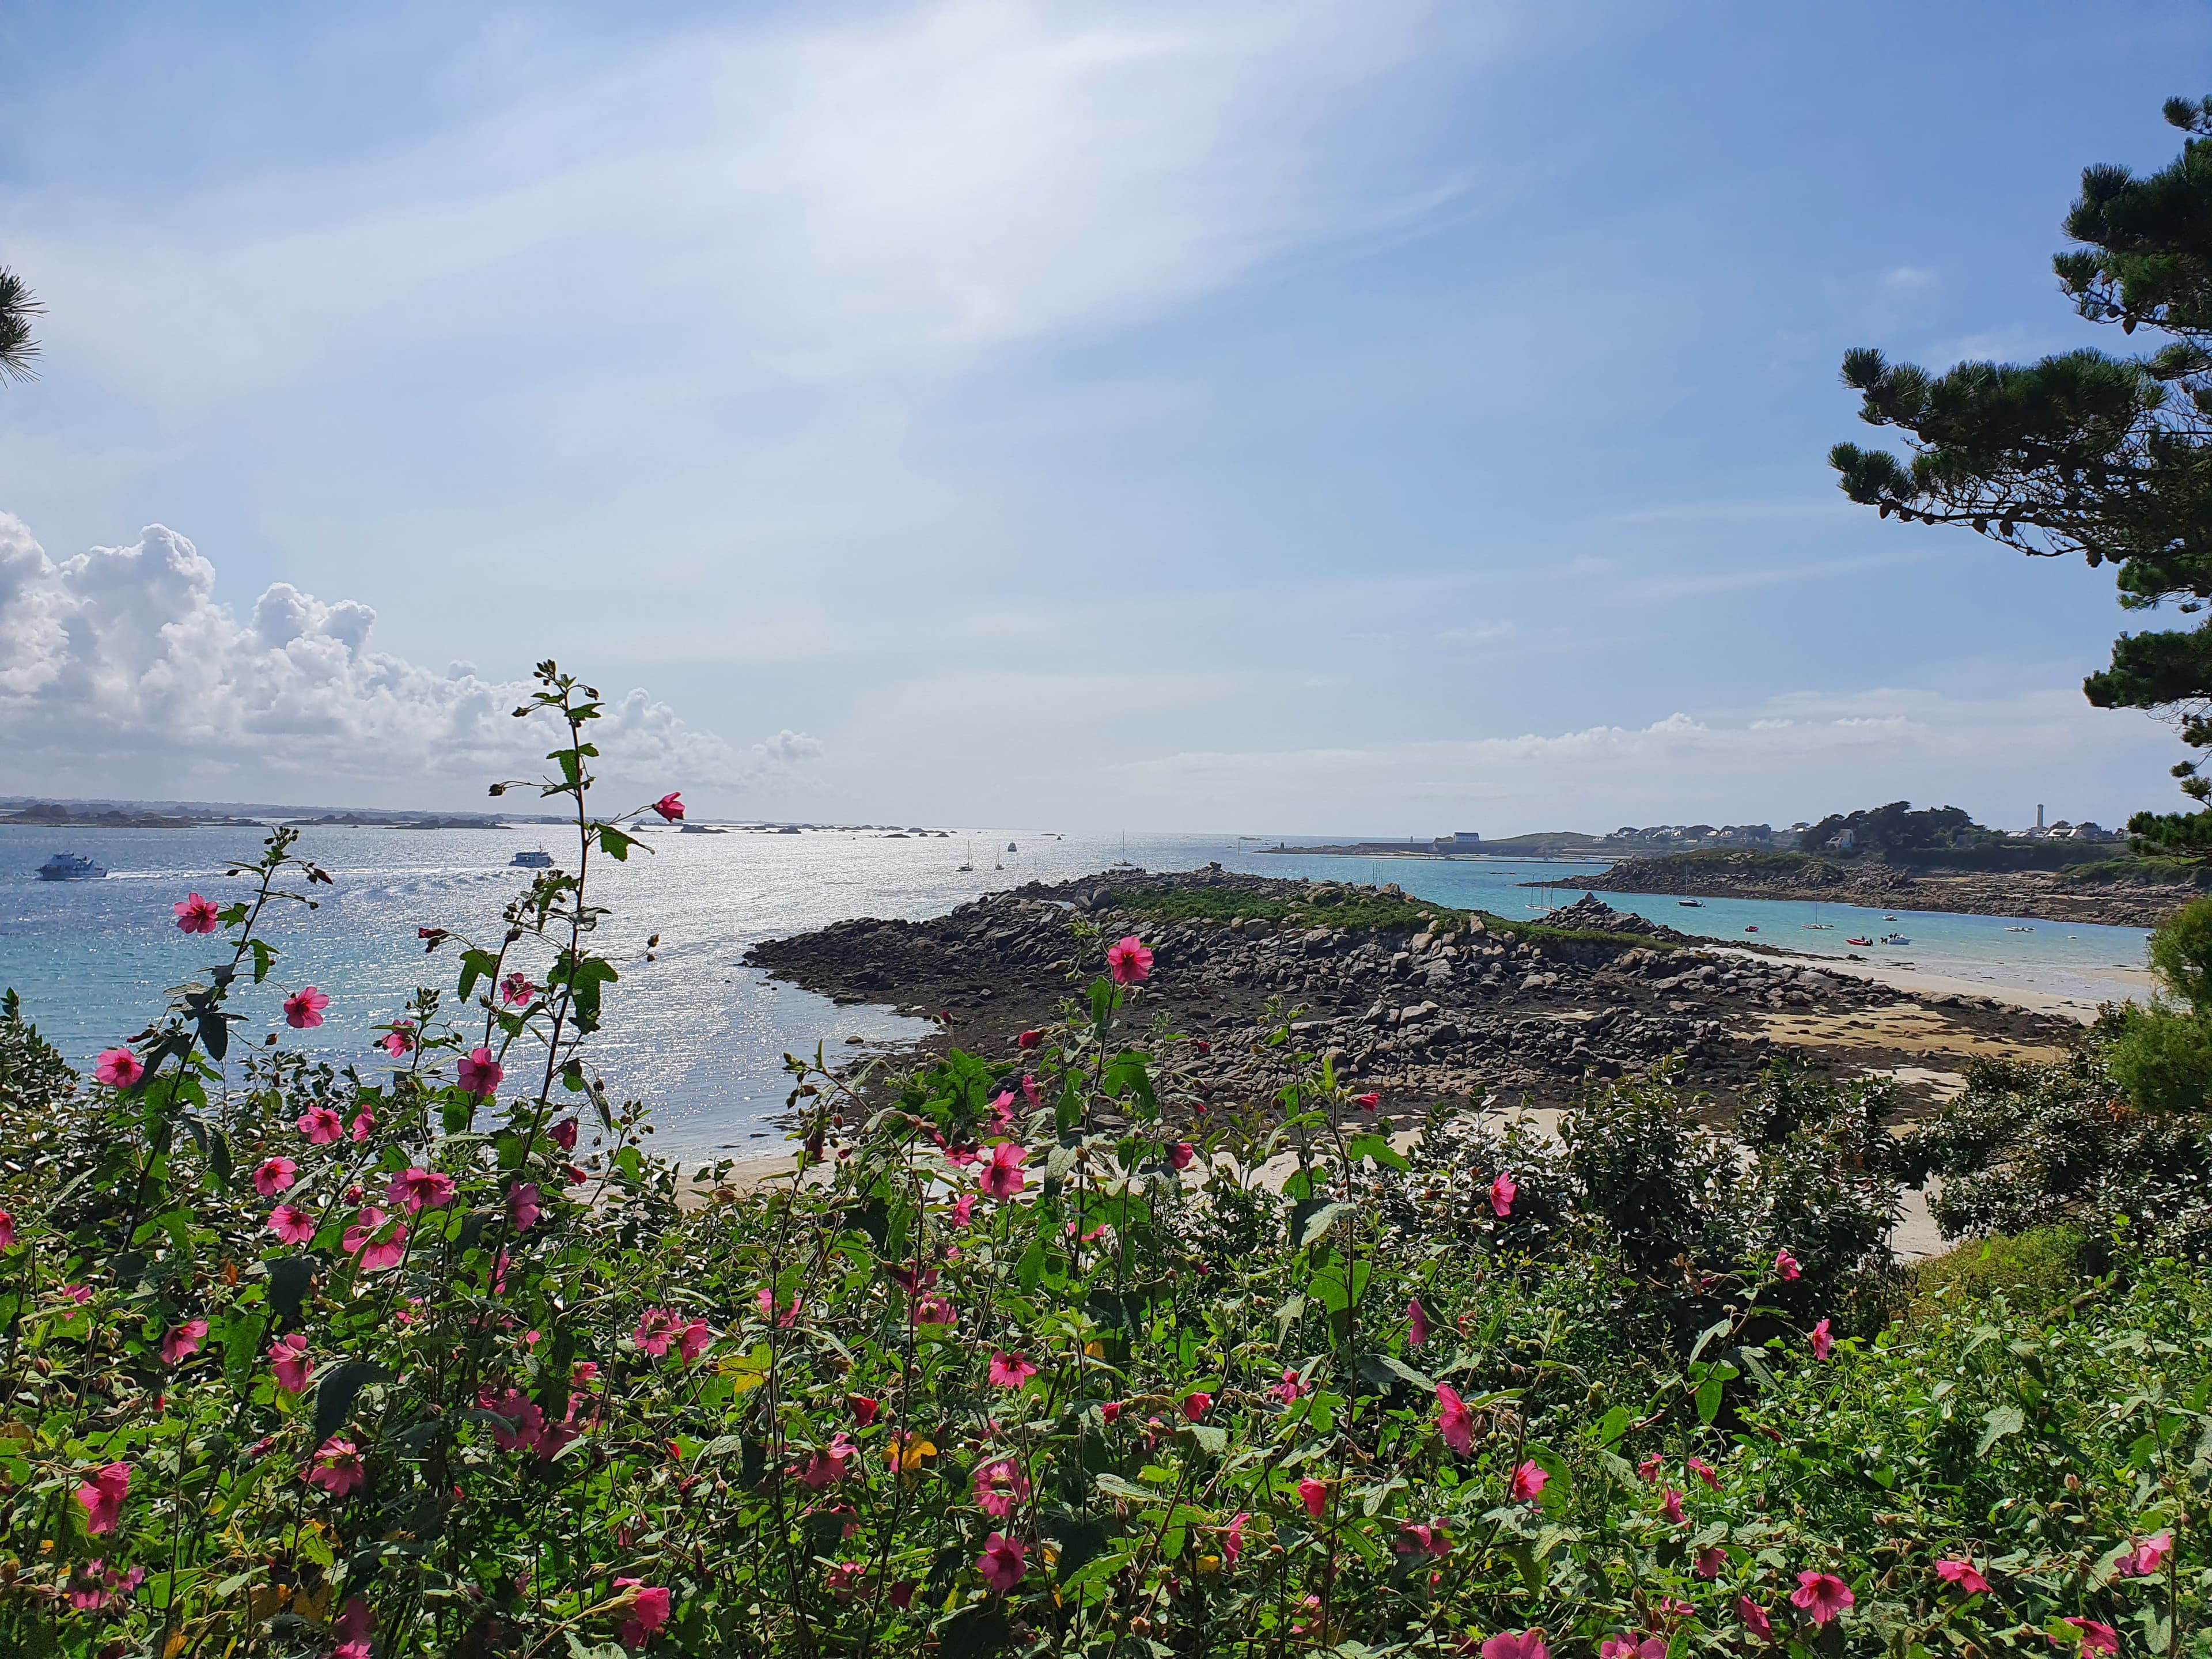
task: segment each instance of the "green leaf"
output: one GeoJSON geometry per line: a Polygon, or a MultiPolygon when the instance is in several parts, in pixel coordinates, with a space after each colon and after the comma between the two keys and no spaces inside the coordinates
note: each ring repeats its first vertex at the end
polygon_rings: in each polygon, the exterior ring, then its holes
{"type": "Polygon", "coordinates": [[[599,844],[609,858],[619,862],[626,861],[629,850],[638,843],[634,838],[609,824],[600,824],[596,827],[599,844]]]}
{"type": "Polygon", "coordinates": [[[464,951],[460,961],[457,994],[465,1003],[469,998],[478,979],[489,980],[496,977],[498,964],[496,958],[483,950],[471,948],[464,951]]]}
{"type": "Polygon", "coordinates": [[[1203,1450],[1218,1456],[1226,1451],[1228,1442],[1227,1431],[1222,1426],[1200,1423],[1188,1425],[1188,1431],[1193,1439],[1203,1450]]]}
{"type": "Polygon", "coordinates": [[[1998,1439],[2021,1431],[2026,1426],[2024,1415],[2019,1406],[2008,1404],[1991,1411],[1984,1419],[1985,1429],[1977,1445],[1977,1456],[1985,1455],[1998,1439]]]}
{"type": "Polygon", "coordinates": [[[248,947],[254,958],[253,983],[264,983],[279,954],[268,941],[258,938],[249,941],[248,947]]]}
{"type": "Polygon", "coordinates": [[[1355,1163],[1363,1158],[1372,1158],[1378,1165],[1402,1172],[1412,1169],[1409,1161],[1391,1146],[1385,1137],[1377,1133],[1364,1133],[1354,1137],[1346,1144],[1346,1157],[1355,1163]]]}
{"type": "Polygon", "coordinates": [[[373,1364],[362,1361],[347,1361],[337,1366],[317,1384],[314,1415],[314,1442],[319,1446],[344,1426],[358,1394],[367,1385],[389,1381],[388,1374],[373,1364]]]}
{"type": "Polygon", "coordinates": [[[1594,1431],[1598,1444],[1607,1449],[1616,1444],[1626,1433],[1634,1419],[1626,1407],[1615,1407],[1607,1413],[1594,1431]]]}
{"type": "Polygon", "coordinates": [[[296,1316],[311,1283],[316,1263],[313,1257],[306,1255],[280,1257],[270,1262],[268,1302],[271,1310],[284,1319],[296,1316]]]}
{"type": "Polygon", "coordinates": [[[1154,1504],[1165,1501],[1164,1495],[1153,1492],[1118,1475],[1102,1473],[1095,1478],[1095,1486],[1100,1491],[1127,1502],[1146,1504],[1154,1504]]]}
{"type": "Polygon", "coordinates": [[[1289,1234],[1293,1249],[1307,1249],[1339,1222],[1356,1213],[1356,1206],[1341,1200],[1307,1199],[1292,1205],[1289,1234]]]}
{"type": "Polygon", "coordinates": [[[1697,1412],[1701,1422],[1709,1425],[1716,1420],[1722,1401],[1723,1381],[1717,1374],[1708,1376],[1697,1390],[1695,1398],[1697,1412]]]}
{"type": "Polygon", "coordinates": [[[1005,1610],[992,1602],[969,1607],[957,1613],[940,1629],[939,1651],[942,1659],[986,1659],[1006,1650],[1012,1638],[1012,1625],[1005,1610]]]}

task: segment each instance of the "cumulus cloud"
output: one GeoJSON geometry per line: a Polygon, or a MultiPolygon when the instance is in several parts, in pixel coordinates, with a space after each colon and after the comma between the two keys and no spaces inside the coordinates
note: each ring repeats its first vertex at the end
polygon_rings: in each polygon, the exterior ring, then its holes
{"type": "MultiPolygon", "coordinates": [[[[15,787],[76,787],[120,796],[234,779],[242,785],[443,782],[442,794],[496,776],[534,775],[546,745],[544,729],[511,717],[529,686],[487,679],[466,661],[434,671],[369,648],[375,611],[352,599],[327,603],[283,581],[263,592],[243,622],[216,597],[216,568],[185,536],[155,524],[127,547],[100,547],[56,562],[16,517],[0,513],[0,732],[10,750],[15,787]]],[[[687,724],[666,704],[638,690],[609,700],[596,738],[608,778],[701,787],[741,786],[819,757],[817,741],[788,729],[741,754],[719,736],[687,724]]]]}

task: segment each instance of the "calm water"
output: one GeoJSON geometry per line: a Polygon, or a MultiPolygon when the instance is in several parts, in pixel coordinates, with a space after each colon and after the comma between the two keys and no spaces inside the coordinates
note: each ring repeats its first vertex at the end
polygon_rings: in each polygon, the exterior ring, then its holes
{"type": "MultiPolygon", "coordinates": [[[[599,945],[620,967],[594,1063],[618,1092],[654,1103],[662,1145],[690,1152],[757,1150],[785,1097],[780,1057],[854,1036],[887,1042],[926,1028],[883,1010],[846,1007],[766,979],[739,960],[754,941],[860,915],[926,918],[1000,887],[1092,872],[1122,857],[1152,870],[1192,868],[1212,860],[1264,874],[1387,882],[1437,902],[1532,918],[1600,866],[1266,854],[1224,836],[1044,836],[1002,829],[953,839],[898,839],[842,831],[651,836],[654,854],[603,869],[598,899],[615,909],[599,945]],[[1517,884],[1556,878],[1557,895],[1517,884]],[[657,932],[662,943],[648,964],[643,942],[657,932]]],[[[252,855],[259,840],[252,830],[64,831],[0,825],[0,985],[15,986],[40,1030],[79,1061],[145,1025],[171,987],[218,957],[209,941],[178,933],[169,906],[191,890],[226,902],[246,885],[220,874],[224,859],[252,855]],[[34,867],[59,848],[106,866],[106,880],[43,884],[34,867]]],[[[424,924],[493,939],[500,906],[527,880],[507,862],[519,849],[564,847],[537,830],[447,832],[324,827],[306,831],[301,848],[337,878],[316,912],[280,913],[269,933],[283,953],[270,983],[232,1005],[274,1025],[283,990],[312,981],[334,996],[323,1029],[286,1036],[337,1061],[368,1062],[370,1030],[425,981],[452,988],[453,946],[426,960],[414,934],[424,924]]],[[[1721,899],[1686,910],[1670,899],[1608,895],[1608,901],[1687,930],[1735,939],[1753,921],[1769,943],[1840,954],[1846,934],[1904,931],[1911,947],[1862,952],[1872,961],[1908,961],[1929,971],[2100,1000],[2128,994],[2114,969],[2142,965],[2142,933],[2034,922],[2033,933],[2006,933],[2004,919],[1870,912],[1819,906],[1833,933],[1802,932],[1814,906],[1721,899]]]]}

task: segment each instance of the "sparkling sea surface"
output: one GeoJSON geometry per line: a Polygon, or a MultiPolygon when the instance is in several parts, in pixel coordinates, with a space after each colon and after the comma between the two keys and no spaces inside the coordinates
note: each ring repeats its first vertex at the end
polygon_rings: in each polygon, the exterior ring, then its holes
{"type": "MultiPolygon", "coordinates": [[[[886,1009],[847,1006],[773,981],[740,962],[751,943],[857,915],[927,919],[994,890],[1097,872],[1120,859],[1157,872],[1211,863],[1260,874],[1399,884],[1413,896],[1528,920],[1578,896],[1598,863],[1372,858],[1261,851],[1255,838],[1223,836],[1078,836],[1001,828],[902,840],[875,831],[656,833],[627,866],[594,861],[595,901],[613,908],[598,944],[623,975],[608,993],[605,1029],[591,1041],[594,1064],[618,1094],[653,1103],[661,1148],[687,1156],[767,1151],[787,1091],[781,1056],[824,1043],[844,1055],[848,1035],[883,1043],[927,1029],[886,1009]],[[647,963],[644,941],[657,932],[662,942],[647,963]]],[[[39,1028],[76,1062],[143,1028],[162,1008],[167,988],[224,956],[210,939],[179,933],[170,906],[193,890],[227,903],[246,886],[222,874],[225,860],[254,855],[261,834],[251,829],[84,830],[0,825],[0,986],[13,986],[39,1028]],[[110,872],[102,880],[40,882],[34,869],[56,850],[83,854],[110,872]]],[[[543,848],[562,860],[574,851],[556,832],[534,826],[494,831],[310,827],[299,847],[336,878],[317,911],[281,908],[266,933],[283,953],[267,985],[238,995],[240,1044],[280,1023],[284,991],[312,982],[333,997],[323,1028],[284,1037],[331,1060],[369,1067],[371,1027],[392,1017],[418,984],[453,988],[454,946],[425,959],[418,925],[495,941],[500,908],[529,878],[508,863],[517,851],[543,848]]],[[[1860,951],[1867,961],[2098,1001],[2141,994],[2124,973],[2144,964],[2142,930],[1790,902],[1711,898],[1692,909],[1666,896],[1602,895],[1607,902],[1695,933],[1739,942],[1753,924],[1764,943],[1840,957],[1847,937],[1904,933],[1911,945],[1860,951]]]]}

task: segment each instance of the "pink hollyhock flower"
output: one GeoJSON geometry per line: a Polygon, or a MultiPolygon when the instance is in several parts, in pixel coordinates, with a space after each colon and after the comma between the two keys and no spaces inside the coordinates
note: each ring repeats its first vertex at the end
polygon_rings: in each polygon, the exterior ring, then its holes
{"type": "Polygon", "coordinates": [[[283,1157],[273,1157],[265,1160],[254,1170],[252,1179],[256,1191],[264,1196],[272,1196],[295,1184],[298,1167],[295,1160],[283,1157]]]}
{"type": "Polygon", "coordinates": [[[509,1389],[494,1400],[486,1390],[479,1398],[479,1406],[498,1420],[490,1431],[498,1450],[536,1449],[545,1426],[543,1408],[519,1390],[509,1389]]]}
{"type": "Polygon", "coordinates": [[[356,1224],[344,1231],[341,1243],[345,1254],[355,1256],[361,1272],[378,1272],[398,1264],[403,1257],[408,1230],[404,1224],[392,1223],[391,1236],[380,1239],[377,1236],[388,1219],[385,1212],[371,1205],[360,1210],[356,1224]]]}
{"type": "MultiPolygon", "coordinates": [[[[465,1092],[479,1098],[488,1097],[495,1092],[503,1079],[503,1069],[489,1048],[481,1046],[473,1049],[458,1063],[457,1083],[465,1092]]],[[[573,1146],[573,1138],[568,1146],[573,1146]]]]}
{"type": "Polygon", "coordinates": [[[1816,1360],[1825,1362],[1829,1357],[1833,1346],[1834,1340],[1831,1333],[1829,1319],[1824,1317],[1814,1327],[1809,1337],[1816,1360]]]}
{"type": "Polygon", "coordinates": [[[373,1613],[365,1599],[356,1595],[349,1598],[332,1626],[332,1632],[339,1644],[333,1650],[331,1659],[370,1659],[372,1649],[371,1638],[374,1623],[373,1613]]]}
{"type": "Polygon", "coordinates": [[[441,1209],[452,1201],[456,1186],[451,1176],[416,1166],[392,1176],[387,1184],[387,1196],[392,1203],[410,1215],[416,1215],[425,1209],[441,1209]]]}
{"type": "Polygon", "coordinates": [[[1727,1558],[1724,1551],[1717,1547],[1709,1547],[1697,1551],[1694,1561],[1693,1571],[1698,1577],[1709,1580],[1717,1579],[1727,1564],[1727,1558]]]}
{"type": "Polygon", "coordinates": [[[76,1489],[76,1498],[87,1512],[86,1532],[96,1535],[112,1531],[118,1523],[122,1506],[127,1497],[132,1473],[129,1464],[113,1462],[94,1473],[89,1480],[76,1489]]]}
{"type": "Polygon", "coordinates": [[[924,1326],[952,1326],[957,1323],[957,1314],[952,1304],[942,1295],[930,1294],[919,1298],[915,1304],[915,1323],[924,1326]]]}
{"type": "Polygon", "coordinates": [[[164,1363],[173,1367],[197,1352],[209,1329],[208,1322],[204,1319],[192,1319],[169,1329],[160,1340],[159,1350],[164,1363]]]}
{"type": "Polygon", "coordinates": [[[988,1378],[994,1387],[1020,1389],[1030,1377],[1037,1374],[1037,1368],[1021,1356],[999,1352],[994,1354],[989,1365],[988,1378]]]}
{"type": "Polygon", "coordinates": [[[330,1005],[331,998],[311,984],[286,997],[283,1006],[286,1022],[291,1028],[301,1030],[316,1028],[324,1023],[323,1011],[330,1005]]]}
{"type": "Polygon", "coordinates": [[[1103,1402],[1100,1407],[1103,1419],[1107,1425],[1110,1426],[1117,1423],[1127,1408],[1125,1402],[1118,1401],[1103,1402]]]}
{"type": "Polygon", "coordinates": [[[1785,1247],[1778,1252],[1774,1259],[1773,1268],[1778,1278],[1785,1282],[1796,1280],[1801,1277],[1802,1269],[1799,1263],[1785,1247]]]}
{"type": "Polygon", "coordinates": [[[94,1558],[73,1569],[68,1583],[68,1600],[72,1608],[90,1613],[131,1597],[146,1576],[143,1566],[134,1566],[126,1573],[119,1573],[113,1568],[106,1565],[102,1558],[94,1558]]]}
{"type": "Polygon", "coordinates": [[[641,1316],[634,1333],[634,1340],[640,1350],[654,1358],[665,1356],[683,1323],[673,1311],[661,1308],[651,1308],[641,1316]]]}
{"type": "Polygon", "coordinates": [[[805,1464],[793,1473],[799,1483],[812,1490],[821,1490],[848,1478],[848,1467],[859,1455],[859,1448],[842,1430],[836,1431],[827,1446],[815,1449],[805,1464]]]}
{"type": "Polygon", "coordinates": [[[1712,1466],[1693,1454],[1685,1461],[1687,1471],[1700,1480],[1711,1490],[1718,1490],[1720,1483],[1717,1469],[1712,1466]]]}
{"type": "Polygon", "coordinates": [[[684,817],[684,807],[678,793],[672,792],[653,803],[651,809],[668,822],[680,820],[684,817]]]}
{"type": "Polygon", "coordinates": [[[1188,1168],[1194,1156],[1194,1146],[1188,1141],[1179,1142],[1171,1148],[1168,1155],[1168,1161],[1172,1168],[1178,1172],[1188,1168]]]}
{"type": "Polygon", "coordinates": [[[1449,1536],[1442,1523],[1401,1522],[1395,1547],[1400,1553],[1419,1553],[1438,1558],[1449,1556],[1452,1547],[1449,1536]]]}
{"type": "Polygon", "coordinates": [[[971,1224],[973,1209],[975,1200],[975,1194],[963,1194],[952,1206],[952,1218],[955,1226],[965,1228],[971,1224]]]}
{"type": "Polygon", "coordinates": [[[771,1287],[764,1285],[757,1292],[756,1305],[760,1316],[764,1322],[772,1321],[780,1328],[788,1328],[795,1325],[802,1307],[802,1300],[795,1296],[779,1317],[771,1287]]]}
{"type": "Polygon", "coordinates": [[[1439,1405],[1437,1423],[1440,1434],[1449,1448],[1462,1455],[1472,1455],[1474,1449],[1474,1414],[1462,1397],[1450,1385],[1439,1383],[1435,1393],[1439,1405]]]}
{"type": "Polygon", "coordinates": [[[1000,1458],[980,1464],[972,1479],[972,1495],[978,1507],[994,1518],[1003,1520],[1010,1517],[1016,1505],[1027,1500],[1032,1489],[1024,1474],[1013,1458],[1000,1458]]]}
{"type": "Polygon", "coordinates": [[[1014,1142],[1000,1142],[993,1148],[990,1163],[981,1176],[980,1185],[984,1192],[995,1199],[1006,1200],[1024,1190],[1026,1182],[1021,1168],[1027,1156],[1025,1148],[1014,1142]]]}
{"type": "Polygon", "coordinates": [[[1304,1389],[1296,1370],[1285,1367],[1279,1382],[1270,1387],[1267,1391],[1286,1407],[1295,1403],[1303,1395],[1304,1389]]]}
{"type": "Polygon", "coordinates": [[[1250,1513],[1239,1511],[1223,1533],[1223,1557],[1227,1565],[1233,1565],[1240,1555],[1243,1546],[1244,1528],[1250,1518],[1250,1513]]]}
{"type": "Polygon", "coordinates": [[[501,999],[510,1006],[520,1006],[528,1004],[537,994],[538,988],[526,975],[517,971],[507,974],[501,982],[501,999]]]}
{"type": "Polygon", "coordinates": [[[1936,1563],[1935,1570],[1940,1579],[1956,1587],[1963,1595],[1983,1595],[1990,1593],[1990,1586],[1985,1577],[1968,1559],[1945,1559],[1936,1563]]]}
{"type": "Polygon", "coordinates": [[[374,1112],[364,1105],[357,1113],[350,1127],[350,1139],[356,1144],[367,1144],[375,1124],[374,1112]]]}
{"type": "Polygon", "coordinates": [[[1513,1470],[1510,1484],[1510,1498],[1516,1502],[1534,1502],[1539,1499],[1549,1477],[1547,1471],[1534,1462],[1524,1462],[1513,1470]]]}
{"type": "Polygon", "coordinates": [[[301,1477],[306,1483],[320,1487],[334,1498],[342,1498],[365,1486],[366,1474],[357,1446],[352,1441],[334,1436],[324,1442],[301,1477]]]}
{"type": "MultiPolygon", "coordinates": [[[[573,1152],[577,1141],[579,1127],[577,1119],[572,1116],[560,1121],[554,1124],[548,1132],[550,1139],[564,1152],[573,1152]]],[[[495,1086],[499,1079],[495,1077],[493,1081],[495,1086]]]]}
{"type": "Polygon", "coordinates": [[[1115,982],[1121,985],[1140,984],[1150,975],[1155,957],[1136,935],[1123,938],[1107,950],[1107,962],[1115,982]]]}
{"type": "Polygon", "coordinates": [[[307,1336],[296,1333],[278,1339],[271,1345],[267,1355],[279,1386],[293,1395],[304,1393],[313,1368],[307,1336]]]}
{"type": "Polygon", "coordinates": [[[1018,1586],[1025,1574],[1025,1548],[1020,1541],[994,1532],[988,1535],[986,1548],[978,1560],[978,1569],[990,1590],[1004,1595],[1018,1586]]]}
{"type": "Polygon", "coordinates": [[[1500,1218],[1508,1218],[1518,1191],[1517,1184],[1514,1182],[1510,1172],[1501,1172],[1492,1182],[1489,1192],[1490,1200],[1495,1215],[1500,1218]]]}
{"type": "Polygon", "coordinates": [[[681,1363],[688,1365],[696,1361],[712,1345],[713,1336],[704,1319],[695,1318],[684,1326],[676,1334],[675,1341],[681,1363]]]}
{"type": "Polygon", "coordinates": [[[379,1045],[393,1059],[404,1058],[414,1049],[416,1043],[413,1026],[404,1021],[396,1024],[385,1036],[379,1040],[379,1045]]]}
{"type": "Polygon", "coordinates": [[[1034,1111],[1041,1106],[1041,1090],[1037,1080],[1032,1074],[1025,1073],[1021,1077],[1020,1086],[1026,1103],[1034,1111]]]}
{"type": "Polygon", "coordinates": [[[1419,1348],[1425,1344],[1431,1333],[1430,1321],[1421,1303],[1417,1296],[1409,1302],[1407,1312],[1408,1324],[1407,1339],[1409,1346],[1419,1348]]]}
{"type": "Polygon", "coordinates": [[[267,1224],[268,1229],[285,1244],[296,1246],[308,1243],[317,1232],[315,1218],[312,1212],[296,1205],[286,1204],[278,1206],[271,1212],[267,1224]]]}
{"type": "Polygon", "coordinates": [[[1823,1626],[1855,1604],[1855,1595],[1843,1580],[1834,1575],[1807,1570],[1798,1575],[1799,1588],[1790,1595],[1790,1603],[1807,1613],[1816,1627],[1823,1626]]]}
{"type": "Polygon", "coordinates": [[[872,1397],[854,1395],[848,1397],[848,1402],[856,1426],[864,1427],[870,1425],[876,1419],[880,1410],[881,1401],[872,1397]]]}
{"type": "Polygon", "coordinates": [[[2080,1632],[2081,1653],[2117,1655],[2119,1650],[2117,1632],[2112,1626],[2083,1618],[2069,1616],[2061,1620],[2080,1632]]]}
{"type": "Polygon", "coordinates": [[[1212,1396],[1205,1391],[1192,1391],[1185,1395],[1181,1403],[1181,1409],[1188,1422],[1195,1423],[1201,1419],[1212,1403],[1212,1396]]]}
{"type": "Polygon", "coordinates": [[[1036,1049],[1042,1042],[1042,1033],[1038,1030],[1026,1030],[1020,1033],[1017,1039],[1018,1048],[1025,1051],[1036,1049]]]}
{"type": "Polygon", "coordinates": [[[204,934],[214,933],[218,926],[218,906],[196,891],[188,895],[185,900],[173,904],[173,908],[179,930],[187,934],[204,934]]]}
{"type": "Polygon", "coordinates": [[[1012,1123],[1012,1107],[1015,1098],[1014,1093],[1011,1090],[1003,1091],[990,1103],[995,1126],[1002,1131],[1011,1129],[1012,1123]]]}
{"type": "Polygon", "coordinates": [[[1310,1517],[1317,1519],[1322,1517],[1327,1502],[1328,1489],[1325,1483],[1316,1479],[1308,1477],[1300,1480],[1296,1489],[1301,1502],[1310,1517]]]}
{"type": "Polygon", "coordinates": [[[1381,1102],[1381,1093],[1370,1091],[1353,1097],[1353,1103],[1364,1112],[1373,1113],[1378,1110],[1381,1102]]]}
{"type": "Polygon", "coordinates": [[[1663,1460],[1656,1453],[1648,1455],[1638,1463],[1637,1471],[1639,1476],[1648,1483],[1656,1483],[1663,1467],[1663,1460]]]}
{"type": "Polygon", "coordinates": [[[144,1074],[143,1064],[131,1049],[125,1048],[113,1048],[103,1051],[97,1056],[94,1075],[96,1082],[104,1086],[119,1089],[127,1089],[136,1085],[144,1074]]]}
{"type": "Polygon", "coordinates": [[[1740,1596],[1736,1607],[1738,1616],[1750,1632],[1760,1640],[1772,1641],[1774,1634],[1770,1617],[1763,1608],[1747,1596],[1740,1596]]]}
{"type": "Polygon", "coordinates": [[[2122,1557],[2117,1564],[2119,1576],[2151,1577],[2157,1573],[2172,1547],[2172,1536],[2170,1531],[2137,1544],[2130,1554],[2122,1557]]]}
{"type": "Polygon", "coordinates": [[[333,1145],[343,1138],[343,1121],[336,1111],[325,1106],[313,1106],[296,1121],[296,1127],[312,1145],[333,1145]]]}
{"type": "Polygon", "coordinates": [[[614,1580],[616,1589],[635,1589],[630,1614],[618,1628],[618,1638],[625,1647],[635,1650],[647,1646],[653,1636],[666,1625],[672,1614],[672,1592],[666,1588],[644,1586],[637,1577],[625,1577],[614,1580]]]}
{"type": "Polygon", "coordinates": [[[1683,1492],[1669,1487],[1665,1490],[1662,1505],[1662,1512],[1668,1521],[1676,1525],[1686,1524],[1686,1516],[1682,1506],[1683,1492]]]}
{"type": "Polygon", "coordinates": [[[80,1306],[88,1304],[94,1294],[89,1287],[82,1285],[67,1285],[60,1288],[58,1294],[80,1306]]]}
{"type": "Polygon", "coordinates": [[[15,1242],[15,1224],[12,1214],[3,1210],[0,1210],[0,1250],[13,1249],[15,1242]]]}
{"type": "Polygon", "coordinates": [[[863,1563],[851,1561],[835,1563],[829,1568],[824,1576],[825,1587],[835,1598],[842,1601],[851,1600],[856,1594],[866,1576],[866,1569],[863,1563]]]}
{"type": "Polygon", "coordinates": [[[1516,1633],[1498,1633],[1483,1642],[1480,1648],[1480,1659],[1550,1659],[1542,1632],[1540,1627],[1516,1633]]]}
{"type": "Polygon", "coordinates": [[[507,1205],[511,1224],[518,1231],[527,1231],[539,1220],[542,1213],[540,1190],[533,1182],[520,1182],[511,1188],[507,1196],[507,1205]]]}

